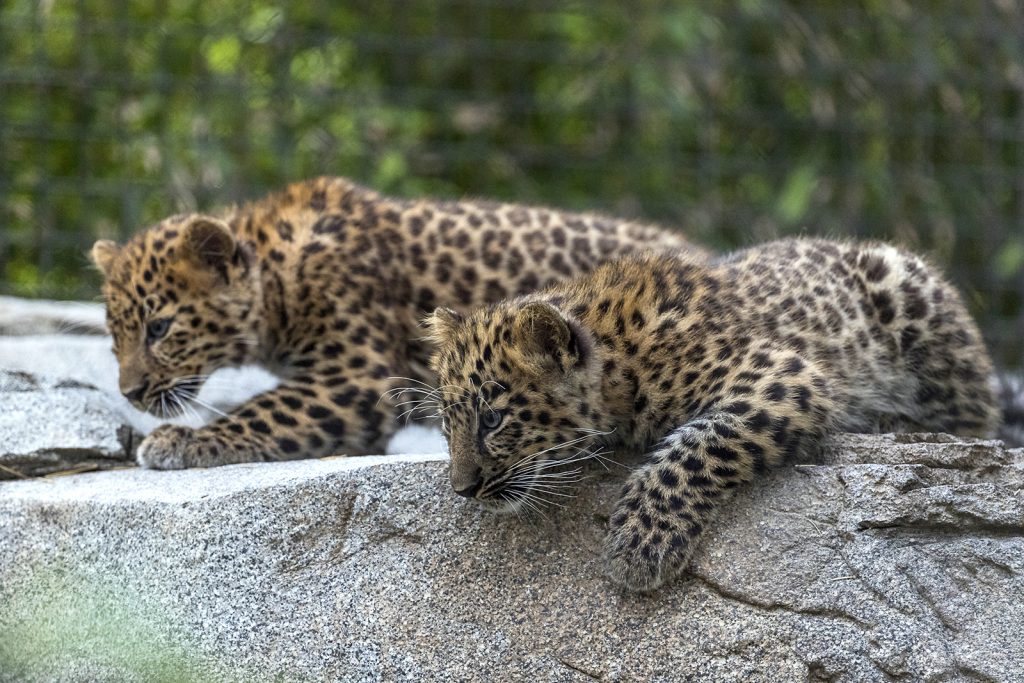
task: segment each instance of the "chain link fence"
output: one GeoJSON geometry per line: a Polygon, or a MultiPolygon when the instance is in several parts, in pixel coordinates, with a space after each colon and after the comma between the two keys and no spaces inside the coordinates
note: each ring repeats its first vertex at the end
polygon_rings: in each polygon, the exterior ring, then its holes
{"type": "Polygon", "coordinates": [[[320,174],[343,174],[395,195],[479,196],[601,210],[673,224],[716,248],[737,247],[787,234],[884,237],[927,252],[961,285],[1001,363],[1018,366],[1024,321],[1024,7],[1015,0],[825,3],[748,0],[715,3],[525,0],[380,0],[365,3],[160,0],[8,0],[0,6],[0,292],[32,296],[92,298],[98,284],[83,255],[96,237],[122,238],[169,213],[241,201],[293,180],[320,174]]]}

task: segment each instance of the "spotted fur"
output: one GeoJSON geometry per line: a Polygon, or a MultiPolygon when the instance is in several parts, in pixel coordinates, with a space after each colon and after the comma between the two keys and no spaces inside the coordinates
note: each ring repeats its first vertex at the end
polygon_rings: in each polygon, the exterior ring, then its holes
{"type": "Polygon", "coordinates": [[[685,567],[694,546],[719,504],[738,486],[787,461],[808,456],[836,431],[923,430],[989,438],[999,419],[990,385],[991,365],[977,328],[952,287],[920,257],[885,244],[807,240],[778,241],[706,264],[683,256],[633,257],[610,263],[581,278],[464,315],[441,309],[430,320],[437,348],[431,363],[438,374],[454,490],[494,508],[516,509],[542,504],[547,496],[564,492],[560,464],[590,457],[599,446],[644,450],[646,463],[630,475],[611,517],[606,549],[610,578],[629,589],[644,591],[658,587],[685,567]]]}
{"type": "Polygon", "coordinates": [[[137,235],[124,246],[100,240],[91,255],[104,274],[107,317],[119,363],[121,390],[139,407],[159,415],[172,415],[193,398],[208,374],[221,367],[257,362],[281,376],[281,386],[244,404],[228,416],[197,430],[172,426],[160,427],[144,441],[137,456],[141,465],[159,468],[206,466],[252,461],[380,452],[397,427],[395,386],[429,382],[428,353],[418,321],[438,304],[466,308],[527,292],[590,270],[601,261],[644,247],[688,246],[680,236],[640,224],[538,208],[483,202],[400,201],[384,197],[339,178],[323,178],[294,185],[261,201],[214,216],[191,214],[171,217],[137,235]]]}

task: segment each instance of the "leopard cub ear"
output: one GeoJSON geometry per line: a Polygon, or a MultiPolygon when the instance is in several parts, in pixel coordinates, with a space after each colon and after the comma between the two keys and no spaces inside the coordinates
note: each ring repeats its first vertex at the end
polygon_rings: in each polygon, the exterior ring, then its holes
{"type": "Polygon", "coordinates": [[[192,218],[184,230],[184,243],[187,254],[198,264],[219,271],[226,279],[226,268],[235,253],[236,247],[235,238],[229,226],[221,220],[207,216],[199,215],[192,218]]]}
{"type": "Polygon", "coordinates": [[[554,361],[561,370],[565,371],[579,363],[582,357],[582,351],[579,338],[573,326],[556,307],[546,302],[534,301],[524,305],[518,313],[514,329],[514,335],[517,343],[525,352],[554,361]]]}
{"type": "Polygon", "coordinates": [[[453,309],[445,307],[439,307],[434,310],[433,314],[427,317],[425,322],[435,338],[450,336],[456,327],[463,323],[465,319],[463,315],[453,309]]]}
{"type": "Polygon", "coordinates": [[[113,241],[104,239],[96,241],[90,251],[90,258],[92,262],[100,271],[105,277],[109,277],[110,268],[121,248],[113,241]]]}

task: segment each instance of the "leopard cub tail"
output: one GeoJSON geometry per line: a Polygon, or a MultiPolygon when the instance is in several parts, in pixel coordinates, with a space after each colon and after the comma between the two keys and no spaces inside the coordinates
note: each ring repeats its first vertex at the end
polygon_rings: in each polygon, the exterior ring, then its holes
{"type": "Polygon", "coordinates": [[[993,378],[994,390],[1002,414],[1002,418],[997,433],[997,438],[1002,439],[1009,447],[1024,447],[1024,372],[997,372],[993,378]]]}

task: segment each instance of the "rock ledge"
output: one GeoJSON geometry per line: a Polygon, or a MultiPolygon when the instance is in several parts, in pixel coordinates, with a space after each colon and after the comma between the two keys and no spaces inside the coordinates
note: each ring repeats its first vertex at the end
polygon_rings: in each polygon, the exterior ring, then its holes
{"type": "Polygon", "coordinates": [[[728,507],[699,550],[691,575],[649,596],[624,595],[601,578],[601,531],[622,473],[597,471],[567,508],[529,519],[490,516],[449,493],[441,456],[319,460],[166,473],[136,470],[92,473],[54,480],[0,482],[0,658],[0,681],[83,680],[492,680],[941,681],[1024,680],[1024,450],[1006,450],[997,442],[965,442],[937,435],[843,436],[822,463],[787,469],[748,489],[728,507]]]}

